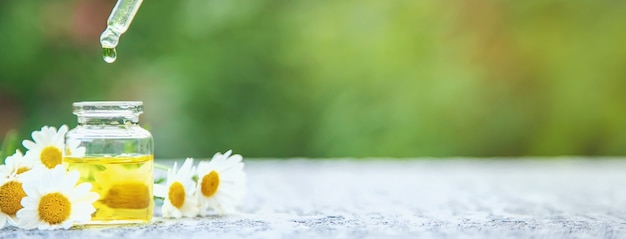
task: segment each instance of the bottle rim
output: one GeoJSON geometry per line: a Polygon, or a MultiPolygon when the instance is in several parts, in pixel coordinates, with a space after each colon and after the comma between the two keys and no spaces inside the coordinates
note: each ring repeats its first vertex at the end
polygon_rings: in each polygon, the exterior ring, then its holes
{"type": "Polygon", "coordinates": [[[143,101],[84,101],[80,102],[73,102],[73,113],[77,115],[94,115],[109,114],[120,114],[124,115],[129,114],[139,114],[143,113],[143,101]]]}
{"type": "Polygon", "coordinates": [[[142,101],[83,101],[79,102],[74,102],[73,105],[75,107],[95,107],[99,106],[104,107],[114,107],[127,108],[140,106],[144,105],[142,101]]]}

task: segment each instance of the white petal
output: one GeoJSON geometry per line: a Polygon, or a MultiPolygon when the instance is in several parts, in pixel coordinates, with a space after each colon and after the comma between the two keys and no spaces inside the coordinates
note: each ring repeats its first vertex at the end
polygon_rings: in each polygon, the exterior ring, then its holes
{"type": "Polygon", "coordinates": [[[241,162],[243,159],[243,157],[242,156],[238,154],[236,154],[232,155],[229,159],[231,161],[237,162],[241,162]]]}
{"type": "Polygon", "coordinates": [[[153,188],[153,192],[154,196],[161,197],[159,198],[164,198],[167,196],[168,192],[167,186],[159,184],[155,184],[153,188]]]}
{"type": "Polygon", "coordinates": [[[174,178],[177,172],[177,162],[174,162],[173,167],[170,169],[168,169],[167,178],[168,176],[168,183],[174,178]]]}
{"type": "Polygon", "coordinates": [[[68,132],[68,128],[67,125],[62,125],[57,132],[55,139],[55,143],[58,142],[59,142],[63,143],[64,141],[65,134],[68,132]]]}
{"type": "Polygon", "coordinates": [[[65,150],[65,145],[63,140],[62,139],[59,141],[54,142],[50,145],[54,147],[55,147],[60,150],[59,151],[60,153],[61,151],[62,155],[65,150]]]}
{"type": "Polygon", "coordinates": [[[243,165],[237,165],[240,167],[233,167],[220,171],[220,178],[225,177],[234,176],[238,176],[244,174],[243,171],[243,165]]]}
{"type": "Polygon", "coordinates": [[[15,216],[7,216],[7,222],[12,226],[17,226],[19,225],[19,221],[17,217],[15,216]]]}
{"type": "Polygon", "coordinates": [[[16,214],[16,215],[20,221],[32,221],[33,218],[36,214],[37,216],[37,209],[35,208],[21,208],[16,214]]]}
{"type": "Polygon", "coordinates": [[[56,228],[54,226],[44,222],[42,223],[41,223],[37,225],[37,229],[42,230],[51,230],[56,228]]]}
{"type": "Polygon", "coordinates": [[[33,175],[37,175],[39,177],[33,177],[32,186],[36,192],[40,195],[44,195],[50,192],[50,189],[46,187],[45,181],[52,180],[47,168],[41,168],[42,170],[37,174],[33,173],[33,175]]]}
{"type": "Polygon", "coordinates": [[[163,217],[172,218],[181,218],[182,216],[181,212],[170,203],[169,200],[165,200],[163,205],[161,209],[162,211],[163,217]]]}
{"type": "Polygon", "coordinates": [[[77,157],[81,157],[85,155],[86,149],[85,147],[80,147],[72,149],[72,155],[77,157]]]}
{"type": "MultiPolygon", "coordinates": [[[[52,174],[54,174],[55,177],[61,178],[65,178],[68,174],[64,165],[58,164],[60,165],[56,165],[53,169],[50,170],[52,174]]],[[[73,172],[75,172],[74,170],[73,172]]]]}
{"type": "Polygon", "coordinates": [[[43,132],[42,132],[41,136],[42,134],[41,140],[42,138],[42,143],[44,143],[44,145],[54,145],[57,136],[56,132],[56,128],[54,127],[48,127],[48,130],[43,132]]]}
{"type": "Polygon", "coordinates": [[[70,198],[68,198],[72,201],[77,200],[85,196],[91,189],[92,185],[90,183],[84,182],[86,183],[82,183],[73,188],[69,194],[70,198]]]}
{"type": "Polygon", "coordinates": [[[182,214],[182,216],[187,217],[194,217],[199,214],[199,208],[196,201],[192,199],[187,199],[180,210],[182,214]]]}
{"type": "Polygon", "coordinates": [[[196,191],[196,183],[192,180],[185,180],[187,181],[183,182],[183,186],[188,195],[194,194],[196,191]]]}
{"type": "Polygon", "coordinates": [[[35,197],[28,196],[23,198],[22,197],[21,204],[24,208],[37,208],[38,206],[39,201],[39,197],[35,198],[35,197]]]}
{"type": "Polygon", "coordinates": [[[30,230],[37,228],[38,224],[38,220],[35,219],[31,221],[20,221],[20,222],[17,226],[20,228],[30,230]]]}
{"type": "Polygon", "coordinates": [[[223,155],[219,152],[216,152],[211,159],[211,161],[220,159],[223,155]]]}
{"type": "Polygon", "coordinates": [[[228,192],[223,189],[218,189],[218,193],[217,191],[214,196],[216,200],[220,201],[238,201],[238,197],[236,196],[232,193],[228,192]]]}
{"type": "Polygon", "coordinates": [[[68,147],[72,149],[78,148],[79,144],[80,146],[81,141],[74,139],[68,139],[66,142],[66,147],[68,147]]]}
{"type": "Polygon", "coordinates": [[[54,191],[57,191],[59,182],[60,182],[61,178],[57,176],[53,172],[52,170],[49,170],[45,172],[37,179],[38,183],[37,183],[39,191],[43,194],[54,191]]]}
{"type": "Polygon", "coordinates": [[[228,150],[225,154],[224,152],[224,158],[229,158],[232,153],[232,150],[228,150]]]}
{"type": "Polygon", "coordinates": [[[223,171],[234,166],[238,164],[239,162],[227,160],[225,160],[221,162],[216,162],[213,166],[215,171],[223,171]]]}
{"type": "Polygon", "coordinates": [[[5,165],[0,165],[0,185],[4,183],[4,179],[9,178],[14,170],[12,169],[11,169],[5,165]]]}
{"type": "Polygon", "coordinates": [[[7,220],[8,220],[8,218],[4,213],[0,213],[0,230],[2,227],[3,229],[5,225],[7,220]]]}
{"type": "Polygon", "coordinates": [[[30,179],[28,180],[24,180],[22,186],[22,187],[24,191],[28,197],[38,198],[41,197],[41,194],[37,188],[37,184],[39,180],[34,179],[30,179]]]}
{"type": "Polygon", "coordinates": [[[70,221],[76,223],[83,223],[88,222],[91,220],[91,216],[90,214],[80,213],[74,213],[76,214],[72,214],[72,215],[68,221],[70,221]]]}
{"type": "Polygon", "coordinates": [[[34,150],[36,147],[37,149],[37,147],[36,143],[30,140],[23,140],[22,143],[23,146],[30,151],[30,150],[34,150]]]}
{"type": "Polygon", "coordinates": [[[191,169],[193,165],[193,159],[191,158],[187,158],[184,162],[179,171],[179,175],[186,176],[188,177],[191,173],[191,169]]]}
{"type": "Polygon", "coordinates": [[[198,165],[196,172],[198,175],[200,177],[208,173],[209,173],[209,166],[208,162],[204,161],[201,161],[198,165]]]}
{"type": "Polygon", "coordinates": [[[87,192],[83,197],[76,199],[76,202],[79,203],[86,203],[91,204],[93,203],[100,198],[100,195],[98,193],[94,192],[87,192]]]}
{"type": "Polygon", "coordinates": [[[73,222],[71,220],[67,220],[63,222],[60,226],[61,227],[64,229],[66,229],[66,230],[72,227],[73,226],[73,222]]]}
{"type": "Polygon", "coordinates": [[[91,219],[91,214],[96,211],[95,210],[95,209],[91,203],[74,203],[72,206],[72,210],[71,208],[72,213],[71,217],[75,219],[75,220],[88,221],[91,219]]]}
{"type": "Polygon", "coordinates": [[[38,218],[36,209],[29,209],[23,208],[18,211],[16,215],[18,219],[19,225],[18,223],[18,227],[25,229],[32,229],[36,228],[39,221],[38,218]]]}
{"type": "Polygon", "coordinates": [[[217,206],[215,209],[219,211],[223,214],[229,214],[237,212],[235,204],[232,201],[222,197],[216,197],[217,205],[217,206]]]}
{"type": "MultiPolygon", "coordinates": [[[[40,144],[47,145],[47,142],[44,142],[45,138],[43,133],[40,131],[35,131],[31,133],[31,136],[35,143],[40,144]]],[[[43,131],[43,128],[42,129],[43,131]]]]}
{"type": "Polygon", "coordinates": [[[70,193],[76,184],[80,176],[79,172],[75,170],[73,170],[68,173],[63,165],[58,165],[55,167],[55,171],[58,168],[62,168],[63,174],[66,174],[62,181],[60,186],[61,188],[61,192],[66,193],[64,194],[70,193]]]}

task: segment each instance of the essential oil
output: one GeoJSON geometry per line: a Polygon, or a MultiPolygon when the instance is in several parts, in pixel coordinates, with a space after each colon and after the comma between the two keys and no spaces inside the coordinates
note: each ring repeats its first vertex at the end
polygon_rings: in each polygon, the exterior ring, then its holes
{"type": "Polygon", "coordinates": [[[114,48],[103,48],[103,57],[104,61],[108,63],[112,63],[115,62],[117,56],[116,49],[114,48]]]}
{"type": "Polygon", "coordinates": [[[77,170],[80,174],[79,183],[87,182],[92,184],[92,192],[98,193],[101,197],[93,204],[96,210],[92,215],[92,219],[91,224],[130,223],[135,222],[140,223],[145,222],[149,222],[152,217],[153,211],[153,156],[123,157],[76,158],[67,157],[63,160],[69,170],[77,170]]]}

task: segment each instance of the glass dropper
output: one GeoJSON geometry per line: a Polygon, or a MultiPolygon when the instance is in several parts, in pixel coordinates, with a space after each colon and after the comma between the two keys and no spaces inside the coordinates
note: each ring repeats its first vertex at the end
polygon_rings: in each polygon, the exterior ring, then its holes
{"type": "Polygon", "coordinates": [[[107,29],[101,34],[100,39],[101,45],[103,49],[103,57],[106,63],[113,63],[116,59],[116,50],[115,48],[118,44],[120,36],[128,29],[143,0],[118,0],[111,13],[107,21],[107,29]]]}

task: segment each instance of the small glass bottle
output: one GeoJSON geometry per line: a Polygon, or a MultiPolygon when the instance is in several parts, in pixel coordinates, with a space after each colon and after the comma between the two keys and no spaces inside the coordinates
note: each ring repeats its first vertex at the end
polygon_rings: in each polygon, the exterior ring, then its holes
{"type": "Polygon", "coordinates": [[[93,204],[96,210],[92,215],[92,220],[87,224],[120,224],[149,222],[153,214],[153,139],[151,133],[138,125],[138,118],[142,111],[143,102],[134,101],[97,101],[95,102],[77,102],[73,104],[73,112],[78,118],[78,126],[66,133],[66,154],[63,161],[69,170],[78,170],[80,174],[79,182],[88,182],[92,184],[92,191],[98,193],[101,197],[93,204]],[[75,148],[79,148],[72,153],[69,148],[75,148]]]}

